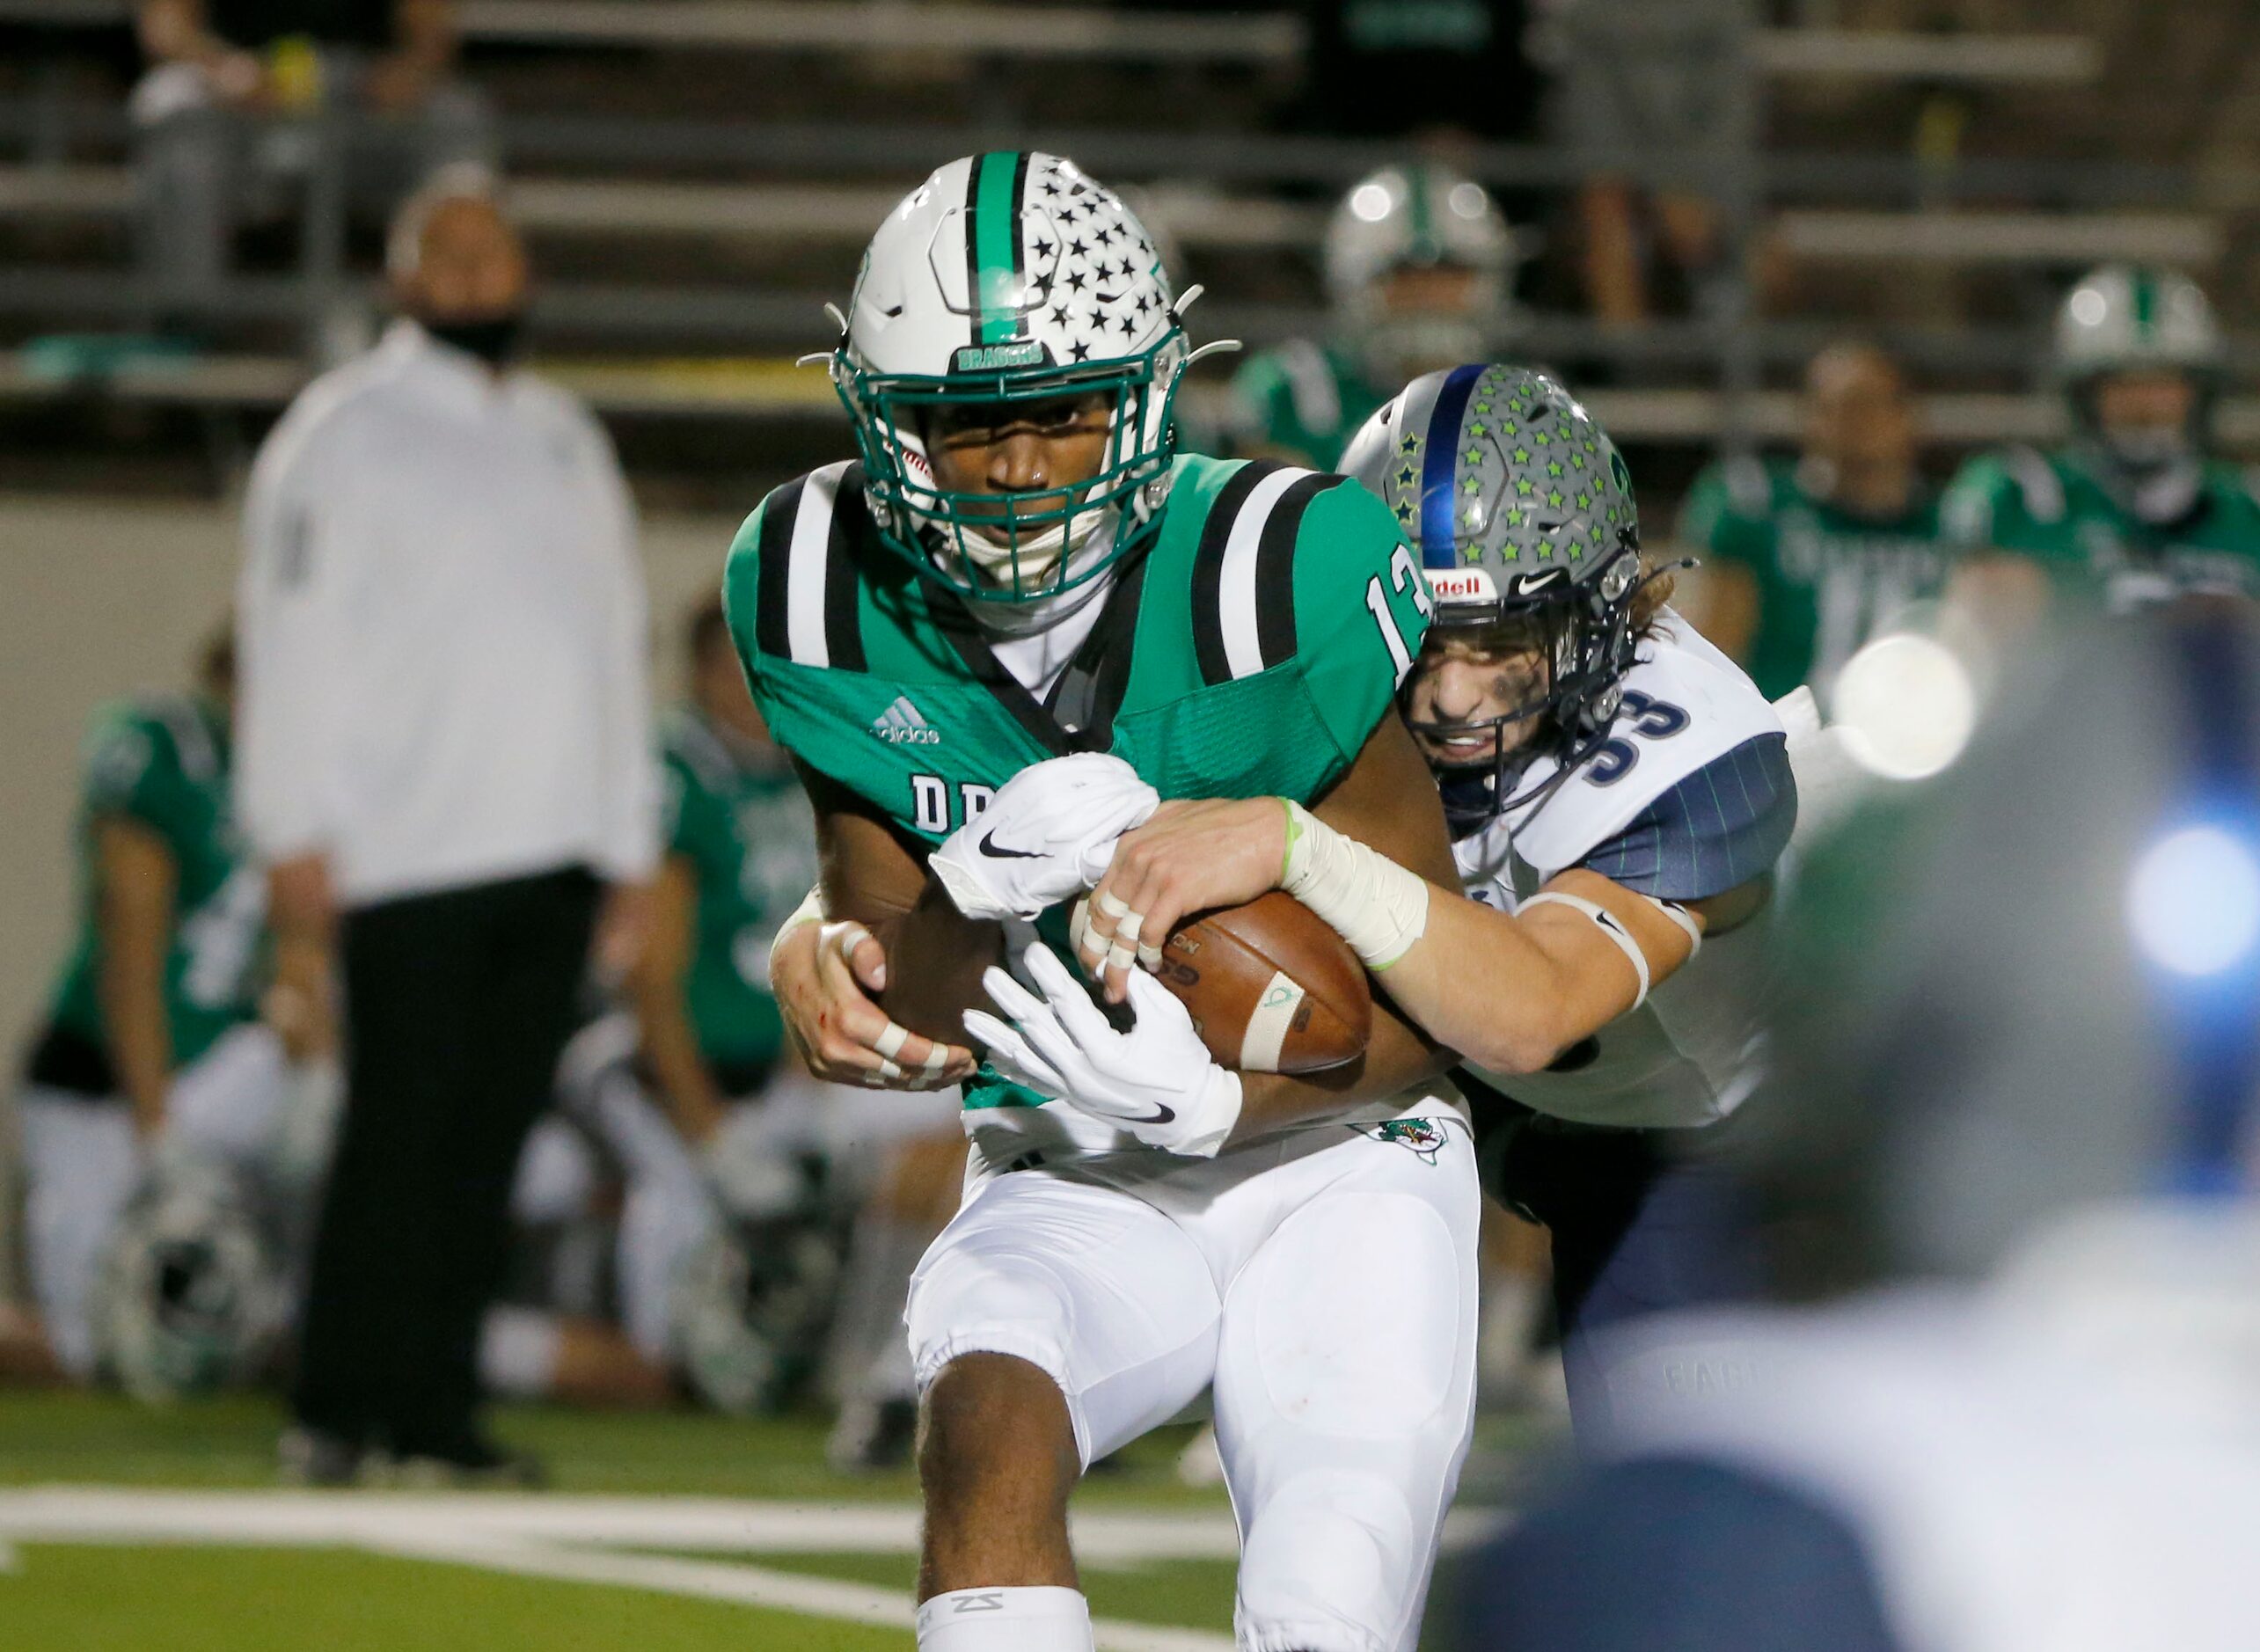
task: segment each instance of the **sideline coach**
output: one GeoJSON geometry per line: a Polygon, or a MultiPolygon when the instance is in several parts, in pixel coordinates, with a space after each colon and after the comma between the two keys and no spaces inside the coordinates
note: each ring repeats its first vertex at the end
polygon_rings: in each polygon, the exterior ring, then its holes
{"type": "Polygon", "coordinates": [[[279,995],[311,1016],[340,998],[348,1099],[309,1279],[285,1472],[322,1484],[353,1480],[373,1452],[434,1480],[531,1479],[534,1466],[499,1451],[478,1424],[475,1336],[504,1264],[508,1196],[523,1139],[546,1100],[594,942],[602,963],[618,967],[637,945],[655,857],[655,774],[648,749],[646,610],[631,501],[605,435],[576,399],[508,365],[530,281],[523,245],[477,178],[434,186],[401,210],[387,260],[401,318],[372,351],[308,386],[267,441],[251,477],[241,594],[241,818],[268,871],[279,995]]]}

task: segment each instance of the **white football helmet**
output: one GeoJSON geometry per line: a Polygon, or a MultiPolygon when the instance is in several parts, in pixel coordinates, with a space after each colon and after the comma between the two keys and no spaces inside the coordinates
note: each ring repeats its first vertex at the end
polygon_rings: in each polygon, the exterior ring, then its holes
{"type": "Polygon", "coordinates": [[[287,1293],[245,1179],[223,1162],[177,1153],[164,1153],[121,1218],[98,1275],[93,1302],[94,1328],[102,1364],[130,1394],[157,1404],[251,1378],[274,1347],[286,1318],[287,1293]]]}
{"type": "Polygon", "coordinates": [[[2053,340],[2052,367],[2069,399],[2075,428],[2103,459],[2115,483],[2139,514],[2161,518],[2177,516],[2195,497],[2200,460],[2211,443],[2212,413],[2227,360],[2223,337],[2211,306],[2197,283],[2177,273],[2139,266],[2112,265],[2095,269],[2076,284],[2059,307],[2053,340]],[[2096,384],[2114,373],[2161,370],[2185,375],[2195,389],[2186,422],[2180,428],[2106,428],[2099,412],[2096,384]]]}
{"type": "Polygon", "coordinates": [[[1088,580],[1145,541],[1167,492],[1174,444],[1173,401],[1182,369],[1203,351],[1189,351],[1178,317],[1198,289],[1175,296],[1152,237],[1117,196],[1062,157],[1027,151],[995,151],[949,162],[895,208],[868,247],[829,370],[855,426],[870,508],[883,539],[927,576],[986,603],[1039,600],[1088,580]],[[928,459],[925,418],[943,404],[1038,403],[1090,392],[1114,399],[1107,449],[1096,475],[1066,488],[1016,497],[942,488],[928,459]]]}
{"type": "Polygon", "coordinates": [[[1518,255],[1513,234],[1488,190],[1470,178],[1433,162],[1420,162],[1385,168],[1360,180],[1347,192],[1329,220],[1322,247],[1327,292],[1341,325],[1370,357],[1375,369],[1393,381],[1454,362],[1481,360],[1495,347],[1510,322],[1510,290],[1518,255]],[[1474,279],[1466,303],[1448,312],[1392,311],[1385,290],[1388,276],[1404,267],[1466,268],[1474,279]]]}
{"type": "Polygon", "coordinates": [[[2092,271],[2070,291],[2059,309],[2054,332],[2053,364],[2059,377],[2069,384],[2114,371],[2157,368],[2208,376],[2220,372],[2224,358],[2222,336],[2210,303],[2195,282],[2177,273],[2128,265],[2110,265],[2092,271]]]}

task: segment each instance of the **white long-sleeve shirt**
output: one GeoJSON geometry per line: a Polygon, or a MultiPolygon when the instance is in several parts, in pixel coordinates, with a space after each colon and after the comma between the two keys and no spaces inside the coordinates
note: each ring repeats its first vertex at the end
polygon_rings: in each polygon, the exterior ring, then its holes
{"type": "Polygon", "coordinates": [[[608,439],[588,411],[567,392],[522,372],[495,373],[403,321],[370,353],[309,385],[270,435],[251,476],[239,599],[238,815],[257,852],[269,862],[325,853],[340,900],[350,906],[584,864],[608,879],[641,879],[656,862],[656,774],[650,749],[645,599],[633,507],[608,439]]]}

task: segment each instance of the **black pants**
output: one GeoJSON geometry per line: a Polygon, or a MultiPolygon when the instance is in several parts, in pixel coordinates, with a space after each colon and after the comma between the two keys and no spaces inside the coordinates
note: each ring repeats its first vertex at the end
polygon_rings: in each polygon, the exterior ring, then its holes
{"type": "Polygon", "coordinates": [[[307,1296],[294,1409],[304,1424],[406,1453],[455,1454],[472,1438],[478,1398],[476,1350],[482,1315],[498,1286],[506,1255],[508,1198],[523,1142],[549,1098],[587,959],[600,885],[587,871],[576,869],[376,904],[347,915],[342,934],[347,1105],[319,1224],[307,1296]]]}

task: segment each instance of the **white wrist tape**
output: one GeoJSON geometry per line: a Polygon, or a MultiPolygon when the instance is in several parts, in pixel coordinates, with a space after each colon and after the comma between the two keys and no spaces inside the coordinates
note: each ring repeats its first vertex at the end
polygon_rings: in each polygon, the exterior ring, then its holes
{"type": "Polygon", "coordinates": [[[1552,903],[1567,907],[1584,914],[1629,960],[1637,976],[1637,992],[1631,1009],[1636,1010],[1643,1004],[1650,988],[1650,969],[1643,950],[1620,921],[1595,902],[1565,892],[1546,890],[1518,903],[1518,916],[1540,904],[1552,903]]]}
{"type": "Polygon", "coordinates": [[[789,935],[808,924],[822,922],[830,917],[824,902],[822,882],[819,881],[778,929],[769,947],[769,961],[772,975],[778,950],[789,935]]]}
{"type": "Polygon", "coordinates": [[[1384,971],[1403,956],[1425,932],[1430,896],[1427,881],[1371,848],[1330,828],[1293,800],[1287,800],[1287,849],[1281,887],[1336,930],[1369,969],[1384,971]]]}

